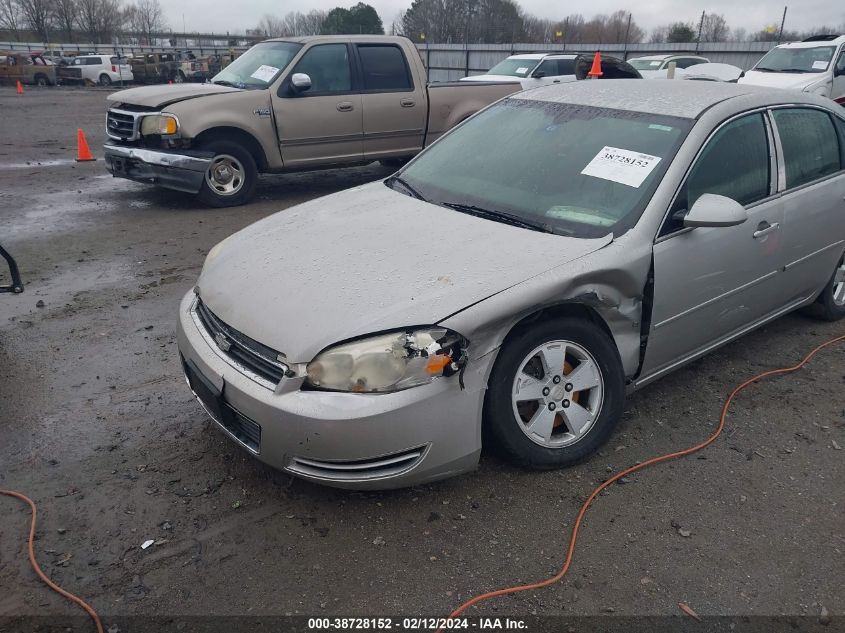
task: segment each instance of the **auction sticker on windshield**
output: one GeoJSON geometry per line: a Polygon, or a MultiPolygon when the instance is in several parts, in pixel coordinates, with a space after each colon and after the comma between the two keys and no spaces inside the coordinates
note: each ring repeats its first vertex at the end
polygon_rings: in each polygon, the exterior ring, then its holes
{"type": "Polygon", "coordinates": [[[815,70],[826,70],[828,65],[828,61],[814,61],[811,67],[815,70]]]}
{"type": "Polygon", "coordinates": [[[273,79],[273,78],[279,70],[278,68],[272,66],[266,65],[261,65],[257,70],[250,75],[251,77],[267,83],[273,79]]]}
{"type": "Polygon", "coordinates": [[[639,187],[660,161],[659,157],[619,148],[605,146],[586,166],[581,172],[581,174],[616,182],[633,187],[639,187]]]}
{"type": "Polygon", "coordinates": [[[528,68],[526,67],[520,67],[516,69],[516,73],[521,74],[525,74],[528,70],[528,68]]]}

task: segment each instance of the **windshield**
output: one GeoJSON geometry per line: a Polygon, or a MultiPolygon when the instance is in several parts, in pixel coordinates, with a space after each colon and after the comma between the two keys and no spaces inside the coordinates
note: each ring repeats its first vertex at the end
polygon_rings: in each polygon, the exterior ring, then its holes
{"type": "Polygon", "coordinates": [[[638,71],[645,70],[658,70],[663,62],[663,60],[635,59],[631,59],[627,62],[638,71]]]}
{"type": "Polygon", "coordinates": [[[535,68],[539,60],[533,59],[507,59],[492,67],[486,74],[491,75],[499,75],[519,77],[524,77],[528,76],[531,70],[535,68]]]}
{"type": "Polygon", "coordinates": [[[508,99],[482,112],[438,141],[387,183],[396,190],[447,207],[495,219],[491,212],[519,220],[543,231],[579,237],[600,237],[608,233],[621,234],[635,224],[693,122],[686,119],[575,105],[515,99],[508,99]]]}
{"type": "Polygon", "coordinates": [[[778,47],[773,49],[763,57],[753,69],[757,71],[768,72],[820,73],[827,70],[836,48],[829,45],[809,48],[796,48],[778,47]]]}
{"type": "Polygon", "coordinates": [[[212,83],[237,87],[259,89],[267,88],[286,67],[301,48],[301,44],[289,42],[263,42],[252,47],[234,61],[212,79],[212,83]]]}

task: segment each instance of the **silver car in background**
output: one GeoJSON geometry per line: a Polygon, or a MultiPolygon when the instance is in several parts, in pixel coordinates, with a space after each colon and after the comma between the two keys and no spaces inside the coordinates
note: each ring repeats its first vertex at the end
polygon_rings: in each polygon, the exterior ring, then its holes
{"type": "Polygon", "coordinates": [[[196,288],[185,297],[179,309],[178,342],[189,384],[207,410],[231,438],[261,460],[294,475],[333,486],[368,489],[410,486],[474,469],[483,445],[529,468],[557,468],[582,460],[607,441],[622,413],[624,395],[787,312],[806,306],[829,321],[845,315],[845,114],[828,100],[808,94],[709,82],[635,82],[607,80],[547,86],[508,97],[466,121],[388,179],[321,198],[268,217],[221,242],[209,253],[196,288]]]}

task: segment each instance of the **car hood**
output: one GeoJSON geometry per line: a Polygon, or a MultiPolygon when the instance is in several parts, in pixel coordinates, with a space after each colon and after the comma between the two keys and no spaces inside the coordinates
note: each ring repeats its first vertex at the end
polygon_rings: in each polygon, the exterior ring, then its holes
{"type": "Polygon", "coordinates": [[[162,107],[175,102],[207,96],[241,91],[236,88],[206,83],[198,84],[183,83],[181,84],[167,84],[139,87],[115,92],[107,97],[109,102],[124,103],[149,107],[162,107]]]}
{"type": "Polygon", "coordinates": [[[612,235],[596,239],[581,239],[543,233],[475,217],[412,198],[377,182],[311,201],[265,218],[224,240],[210,252],[198,282],[200,296],[209,309],[227,324],[254,339],[285,354],[290,362],[307,362],[328,345],[388,329],[434,324],[469,306],[551,268],[586,255],[612,242],[612,235]]]}
{"type": "Polygon", "coordinates": [[[800,90],[821,79],[824,79],[824,73],[793,73],[771,72],[762,72],[750,70],[745,73],[744,77],[739,79],[738,83],[743,84],[758,85],[758,86],[800,90]]]}

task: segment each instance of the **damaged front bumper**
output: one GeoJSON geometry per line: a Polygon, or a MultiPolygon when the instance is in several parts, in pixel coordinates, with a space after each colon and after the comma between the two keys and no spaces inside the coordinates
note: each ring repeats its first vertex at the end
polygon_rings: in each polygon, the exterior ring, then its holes
{"type": "Polygon", "coordinates": [[[212,158],[211,153],[198,152],[182,150],[178,152],[126,146],[107,143],[104,147],[106,167],[114,177],[120,177],[143,183],[158,185],[170,189],[192,193],[199,192],[212,158]]]}
{"type": "Polygon", "coordinates": [[[458,376],[440,378],[428,384],[390,393],[347,393],[302,389],[303,377],[284,378],[272,389],[232,366],[231,359],[207,337],[194,317],[195,294],[189,291],[180,307],[176,338],[189,385],[220,430],[257,459],[294,476],[335,487],[357,489],[385,489],[412,486],[472,470],[477,466],[481,447],[481,415],[485,391],[483,379],[492,357],[479,362],[464,375],[465,389],[461,389],[458,376]]]}

